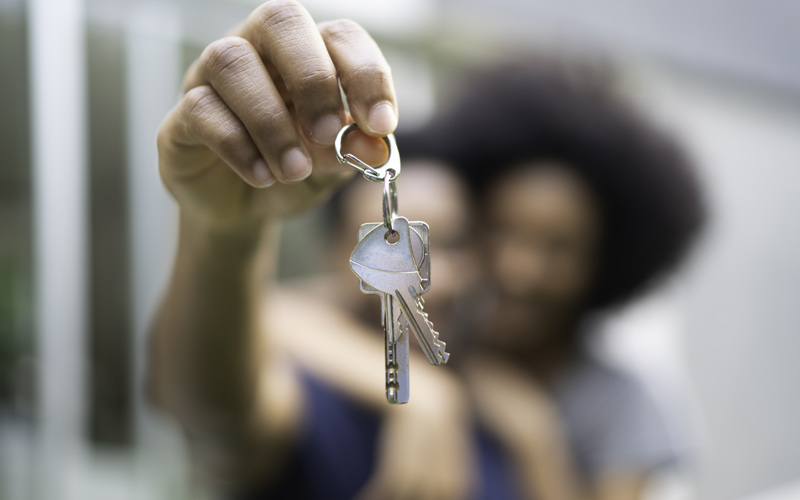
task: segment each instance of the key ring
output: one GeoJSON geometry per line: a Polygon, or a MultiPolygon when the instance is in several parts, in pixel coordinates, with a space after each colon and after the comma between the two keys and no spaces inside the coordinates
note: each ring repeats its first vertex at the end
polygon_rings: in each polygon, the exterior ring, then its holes
{"type": "Polygon", "coordinates": [[[398,202],[397,191],[395,183],[391,178],[391,175],[386,175],[383,180],[383,217],[384,225],[388,231],[394,232],[392,222],[398,215],[398,202]]]}
{"type": "Polygon", "coordinates": [[[390,181],[394,181],[400,174],[400,159],[397,150],[396,142],[393,134],[383,137],[383,139],[388,149],[388,157],[385,163],[376,167],[369,165],[351,153],[342,154],[342,143],[344,136],[353,131],[360,129],[356,123],[352,123],[343,127],[339,132],[335,140],[334,146],[337,159],[341,164],[346,164],[361,172],[366,179],[376,182],[384,181],[387,177],[390,181]]]}

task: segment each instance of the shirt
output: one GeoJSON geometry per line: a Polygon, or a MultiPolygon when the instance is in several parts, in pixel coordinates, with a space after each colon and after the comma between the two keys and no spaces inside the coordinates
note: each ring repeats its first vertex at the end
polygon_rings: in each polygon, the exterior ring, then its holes
{"type": "MultiPolygon", "coordinates": [[[[581,356],[554,384],[552,395],[561,417],[567,443],[575,468],[581,479],[590,481],[614,470],[649,472],[679,462],[685,448],[675,434],[667,417],[643,383],[631,374],[602,362],[587,354],[581,356]]],[[[303,382],[308,402],[307,427],[283,476],[276,483],[247,495],[245,499],[344,500],[353,498],[366,483],[372,473],[380,424],[378,417],[311,375],[303,374],[303,382]]],[[[521,497],[521,489],[512,472],[512,465],[501,446],[482,427],[475,427],[473,437],[478,466],[474,499],[515,500],[521,497]]]]}

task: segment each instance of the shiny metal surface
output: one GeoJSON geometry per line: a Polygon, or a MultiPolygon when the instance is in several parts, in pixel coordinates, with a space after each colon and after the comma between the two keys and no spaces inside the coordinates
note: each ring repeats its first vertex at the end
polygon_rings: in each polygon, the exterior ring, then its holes
{"type": "Polygon", "coordinates": [[[360,129],[356,123],[352,123],[343,127],[338,133],[334,143],[334,147],[337,159],[341,164],[345,164],[354,168],[363,174],[366,179],[376,182],[382,182],[388,177],[390,181],[394,181],[399,176],[401,168],[399,153],[398,153],[395,139],[393,133],[383,138],[388,150],[388,157],[385,163],[379,166],[372,166],[366,163],[354,155],[349,153],[342,153],[342,144],[344,136],[351,132],[360,129]]]}

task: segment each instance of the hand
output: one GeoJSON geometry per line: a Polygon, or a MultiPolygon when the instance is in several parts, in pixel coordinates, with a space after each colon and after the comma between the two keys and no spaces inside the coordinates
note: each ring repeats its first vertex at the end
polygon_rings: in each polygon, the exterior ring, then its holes
{"type": "Polygon", "coordinates": [[[210,227],[232,227],[245,222],[284,217],[322,201],[335,185],[354,172],[352,168],[338,164],[331,146],[342,124],[352,119],[345,113],[339,87],[341,82],[353,118],[364,133],[350,133],[344,148],[370,164],[380,164],[386,153],[382,141],[375,139],[393,132],[397,123],[395,94],[389,67],[376,44],[360,26],[351,21],[334,21],[316,25],[306,10],[295,1],[277,0],[262,4],[231,36],[212,43],[190,67],[184,79],[183,96],[162,125],[158,138],[159,164],[162,180],[181,206],[182,211],[210,227]]]}
{"type": "Polygon", "coordinates": [[[555,432],[560,432],[557,412],[548,394],[534,379],[498,361],[483,359],[470,361],[470,371],[467,375],[478,417],[488,430],[493,433],[504,446],[517,457],[530,456],[539,450],[548,448],[555,432]]]}
{"type": "Polygon", "coordinates": [[[564,434],[557,411],[548,394],[531,376],[519,372],[505,364],[494,360],[479,359],[470,361],[469,365],[472,369],[467,375],[469,386],[472,390],[477,415],[511,455],[526,498],[569,500],[582,498],[581,487],[573,470],[564,434]]]}
{"type": "Polygon", "coordinates": [[[321,300],[305,285],[282,286],[279,294],[275,293],[263,310],[277,347],[283,349],[306,370],[330,384],[344,395],[382,417],[373,474],[358,496],[358,500],[463,500],[471,490],[471,481],[474,477],[471,416],[462,384],[449,369],[426,364],[423,354],[412,352],[411,401],[406,405],[388,405],[382,389],[383,368],[371,362],[385,355],[384,334],[376,335],[375,326],[368,326],[350,314],[341,306],[332,305],[328,298],[321,300]]]}
{"type": "Polygon", "coordinates": [[[417,384],[412,401],[407,405],[388,409],[380,432],[375,471],[367,484],[358,495],[358,500],[462,500],[469,497],[474,485],[471,480],[476,477],[472,439],[472,423],[460,384],[448,377],[436,377],[436,379],[426,379],[424,387],[417,384]]]}

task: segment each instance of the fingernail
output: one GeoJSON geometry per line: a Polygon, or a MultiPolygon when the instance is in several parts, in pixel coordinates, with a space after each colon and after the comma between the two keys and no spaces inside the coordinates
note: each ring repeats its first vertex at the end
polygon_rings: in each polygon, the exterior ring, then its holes
{"type": "Polygon", "coordinates": [[[332,145],[338,133],[342,127],[342,123],[339,117],[335,115],[328,115],[317,121],[311,132],[312,138],[316,143],[324,145],[332,145]]]}
{"type": "Polygon", "coordinates": [[[264,160],[259,158],[253,165],[252,169],[253,179],[258,187],[268,187],[274,184],[276,180],[274,176],[270,171],[264,160]]]}
{"type": "Polygon", "coordinates": [[[294,148],[284,153],[281,163],[282,172],[288,181],[298,181],[304,179],[310,175],[311,171],[311,163],[307,156],[298,148],[294,148]]]}
{"type": "Polygon", "coordinates": [[[384,136],[393,132],[397,125],[397,116],[391,103],[387,102],[381,102],[373,107],[369,115],[367,125],[371,132],[375,134],[384,136]]]}

